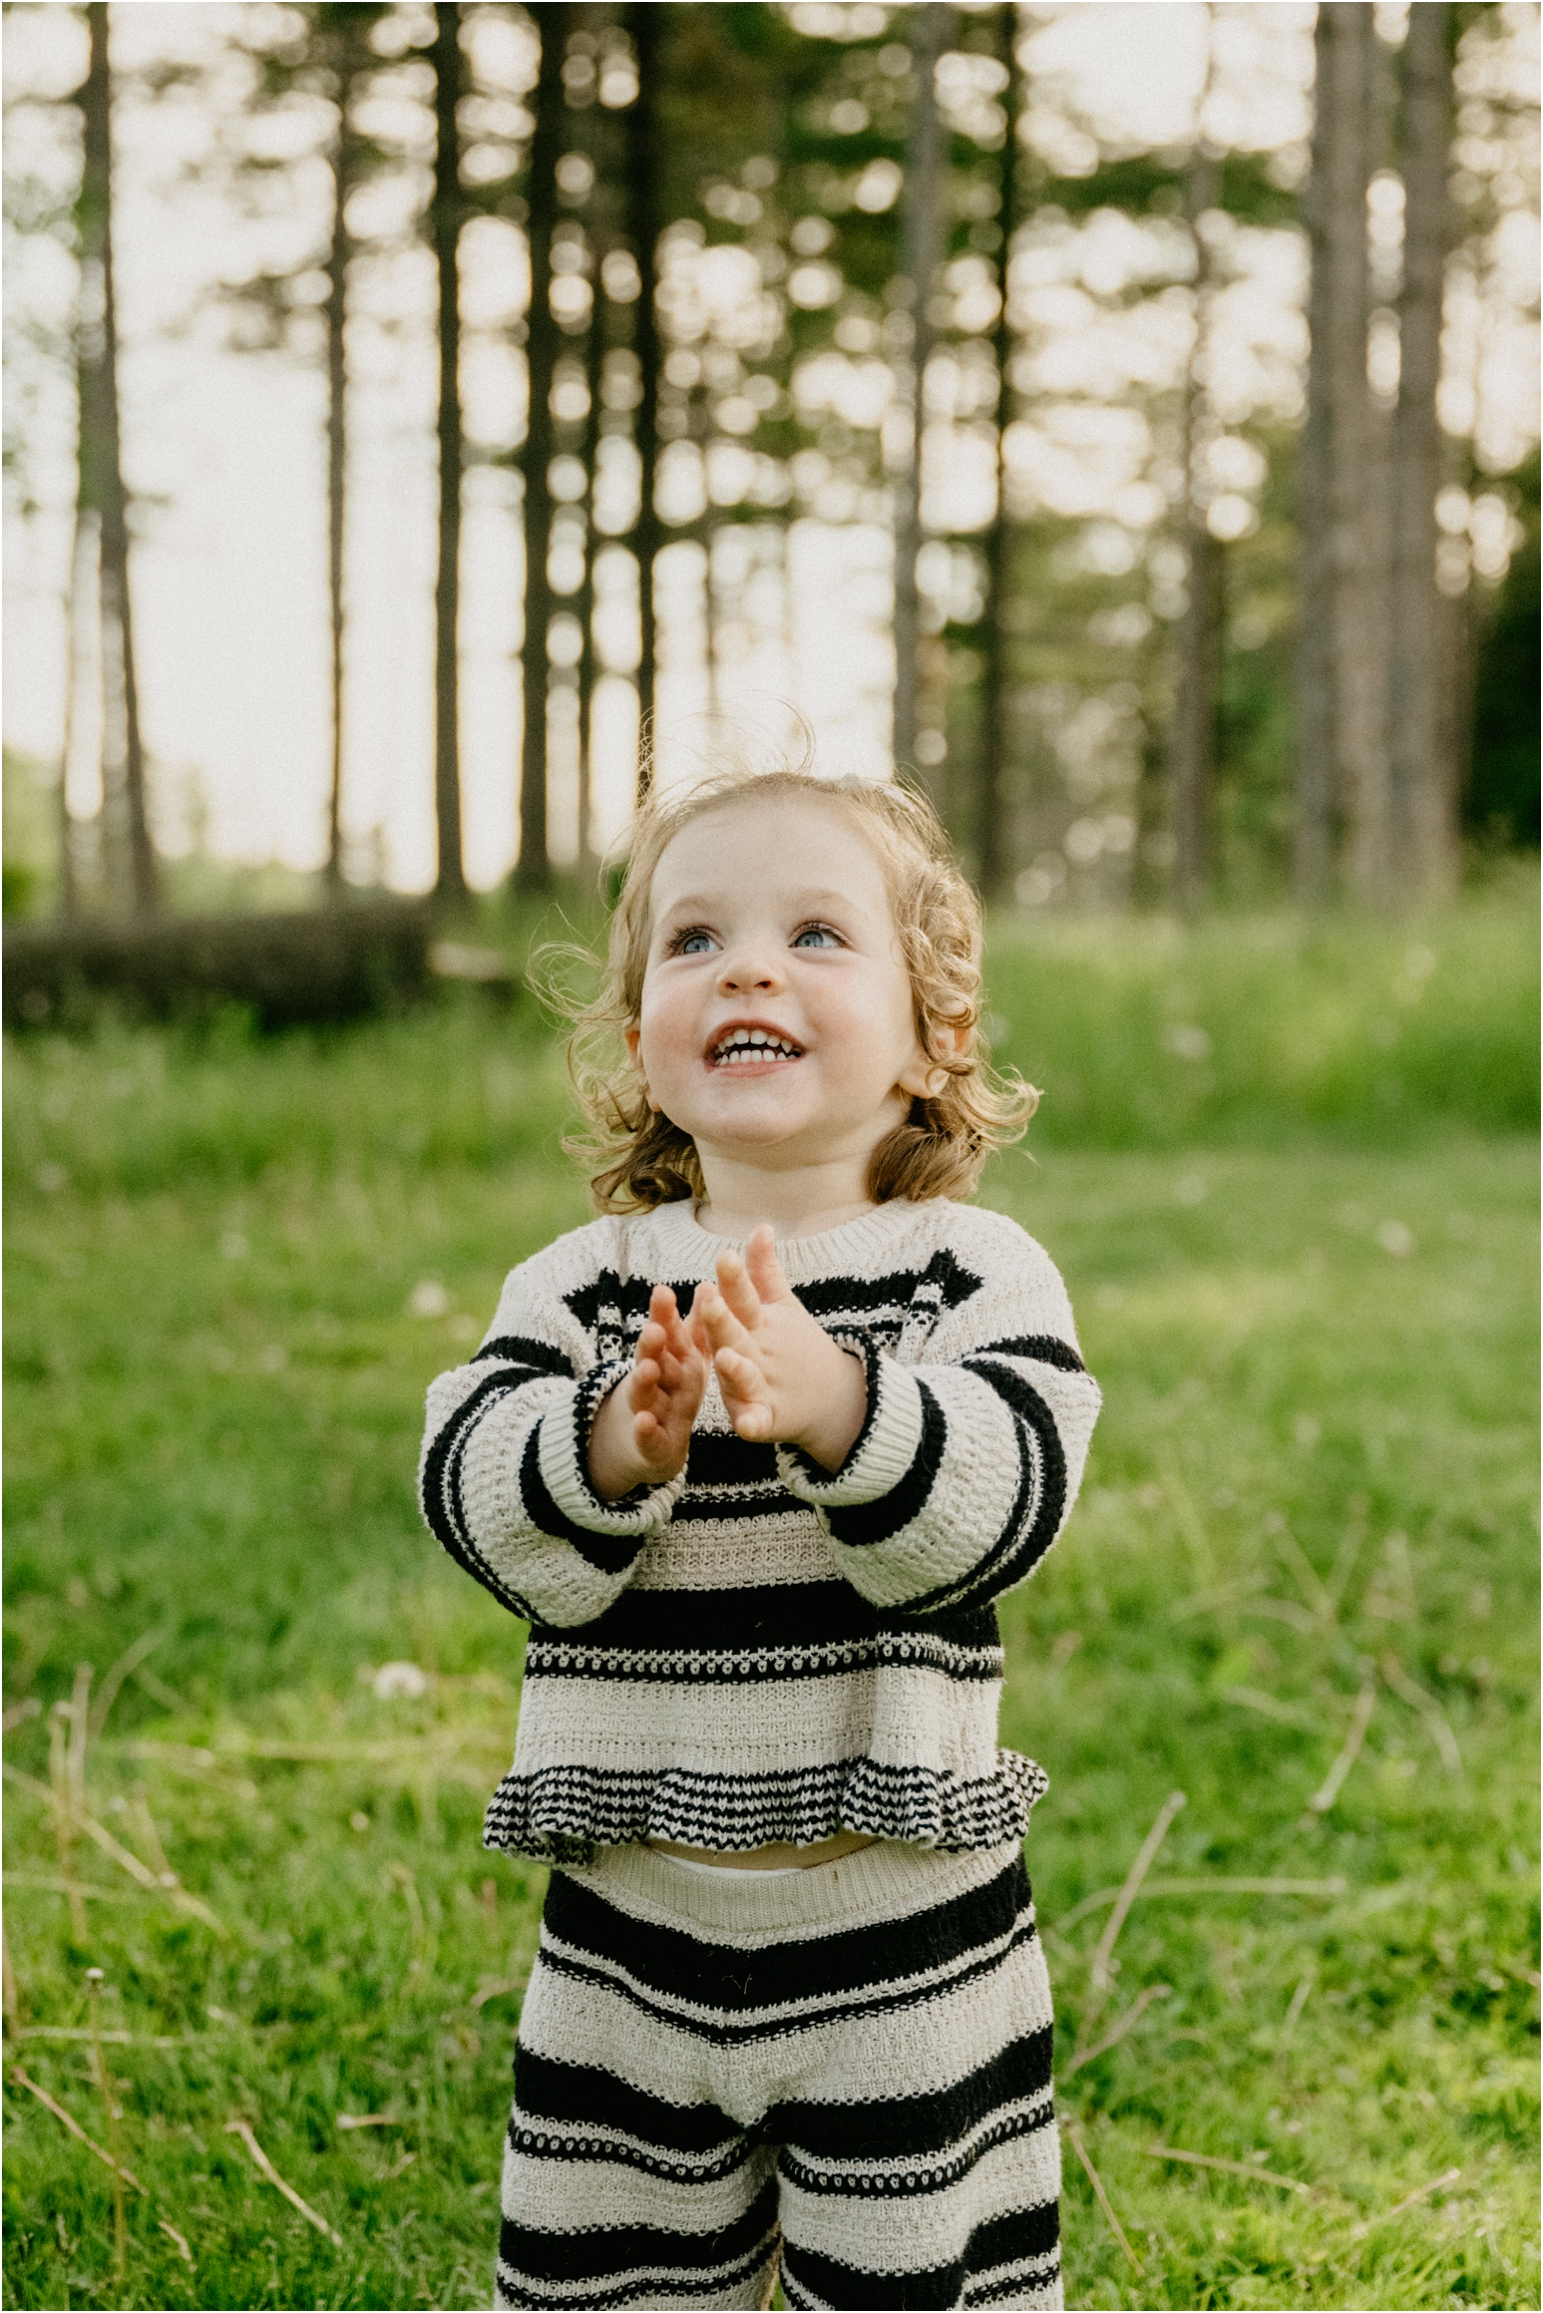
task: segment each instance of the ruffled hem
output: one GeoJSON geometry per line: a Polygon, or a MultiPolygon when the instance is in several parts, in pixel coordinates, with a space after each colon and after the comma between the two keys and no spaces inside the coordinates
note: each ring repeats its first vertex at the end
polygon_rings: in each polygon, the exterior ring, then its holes
{"type": "Polygon", "coordinates": [[[1011,1751],[998,1751],[994,1777],[969,1781],[932,1769],[886,1765],[866,1757],[771,1775],[704,1775],[681,1767],[638,1774],[578,1764],[505,1778],[490,1803],[484,1823],[484,1846],[552,1864],[587,1865],[596,1848],[655,1838],[718,1853],[746,1852],[773,1843],[812,1845],[845,1830],[948,1852],[984,1850],[1024,1836],[1030,1812],[1049,1785],[1040,1765],[1011,1751]]]}

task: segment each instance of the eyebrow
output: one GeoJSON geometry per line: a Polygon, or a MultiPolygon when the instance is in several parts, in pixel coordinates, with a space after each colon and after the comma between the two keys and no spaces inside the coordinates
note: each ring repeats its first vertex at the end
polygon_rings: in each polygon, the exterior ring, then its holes
{"type": "MultiPolygon", "coordinates": [[[[793,895],[795,912],[826,909],[833,913],[854,910],[866,914],[861,903],[850,894],[830,889],[810,889],[793,895]]],[[[660,919],[682,913],[711,913],[717,902],[704,896],[688,894],[671,902],[661,913],[660,919]]]]}

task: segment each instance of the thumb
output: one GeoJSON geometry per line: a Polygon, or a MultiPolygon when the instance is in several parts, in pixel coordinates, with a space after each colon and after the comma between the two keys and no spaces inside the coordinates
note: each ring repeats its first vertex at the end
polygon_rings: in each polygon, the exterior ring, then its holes
{"type": "Polygon", "coordinates": [[[770,1224],[763,1224],[753,1232],[747,1243],[744,1256],[746,1272],[762,1303],[783,1301],[792,1298],[791,1291],[776,1252],[774,1233],[770,1224]]]}

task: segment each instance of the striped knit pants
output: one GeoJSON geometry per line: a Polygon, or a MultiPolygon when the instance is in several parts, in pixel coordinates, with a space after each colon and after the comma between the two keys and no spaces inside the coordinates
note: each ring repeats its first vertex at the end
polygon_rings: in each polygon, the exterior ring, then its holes
{"type": "Polygon", "coordinates": [[[768,2307],[777,2278],[791,2308],[1061,2307],[1058,2237],[1059,2152],[1051,2090],[1051,2004],[1026,1872],[1017,1845],[954,1857],[883,1842],[813,1870],[781,1875],[688,1872],[640,1845],[601,1851],[595,1866],[554,1872],[518,2038],[495,2300],[500,2308],[768,2307]]]}

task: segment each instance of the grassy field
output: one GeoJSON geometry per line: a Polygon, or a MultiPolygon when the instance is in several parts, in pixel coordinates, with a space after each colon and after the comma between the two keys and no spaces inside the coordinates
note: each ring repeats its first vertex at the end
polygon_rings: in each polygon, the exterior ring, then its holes
{"type": "MultiPolygon", "coordinates": [[[[1001,1051],[1048,1091],[1030,1148],[1000,1160],[984,1192],[1046,1241],[1065,1270],[1106,1406],[1081,1507],[1050,1565],[1002,1613],[1011,1663],[1003,1733],[1051,1771],[1028,1847],[1058,1994],[1061,2101],[1128,2247],[1067,2143],[1067,2302],[1082,2307],[1538,2307],[1533,1659],[1533,967],[1526,895],[1499,895],[1418,932],[1080,925],[998,938],[991,980],[1001,1051]],[[1123,1920],[1113,1897],[1174,1793],[1185,1795],[1123,1920]]],[[[439,1556],[417,1525],[411,1483],[424,1383],[482,1329],[506,1266],[585,1214],[581,1186],[560,1157],[561,1069],[537,1016],[467,1006],[312,1040],[106,1029],[90,1043],[35,1037],[10,1053],[6,2304],[35,2307],[470,2307],[487,2303],[508,2062],[545,1876],[479,1850],[480,1811],[512,1748],[522,1630],[439,1556]],[[133,2172],[118,2218],[112,2175],[36,2090],[133,2172]]]]}

